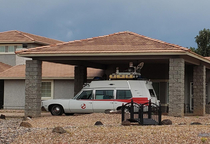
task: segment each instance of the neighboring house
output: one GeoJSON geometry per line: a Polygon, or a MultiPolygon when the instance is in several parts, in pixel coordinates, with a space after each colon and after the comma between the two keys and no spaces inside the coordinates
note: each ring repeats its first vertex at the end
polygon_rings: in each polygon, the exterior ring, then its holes
{"type": "MultiPolygon", "coordinates": [[[[69,65],[59,64],[47,62],[43,62],[42,69],[42,99],[63,98],[73,98],[74,94],[74,66],[69,65]]],[[[3,97],[3,103],[0,99],[1,108],[3,104],[3,109],[24,109],[25,105],[25,65],[18,65],[11,68],[4,71],[4,72],[0,73],[0,76],[1,82],[5,83],[4,84],[4,92],[0,97],[3,97]]],[[[96,76],[102,76],[102,70],[90,68],[88,68],[87,71],[87,76],[89,81],[93,79],[96,76]]]]}
{"type": "Polygon", "coordinates": [[[13,31],[0,32],[0,62],[2,62],[4,63],[12,66],[20,64],[24,64],[24,59],[19,57],[16,57],[15,52],[16,50],[27,49],[36,47],[40,46],[44,46],[63,42],[63,41],[56,40],[40,36],[23,32],[15,30],[11,30],[13,31]]]}

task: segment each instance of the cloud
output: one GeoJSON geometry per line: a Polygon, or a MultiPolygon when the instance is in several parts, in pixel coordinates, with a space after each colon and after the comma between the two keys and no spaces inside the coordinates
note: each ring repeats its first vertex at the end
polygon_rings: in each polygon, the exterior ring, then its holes
{"type": "Polygon", "coordinates": [[[0,0],[1,3],[0,8],[0,14],[1,24],[0,31],[12,30],[15,29],[39,35],[66,41],[81,39],[114,33],[116,32],[129,30],[150,37],[187,47],[196,46],[194,38],[202,28],[209,28],[210,19],[208,18],[210,1],[208,0],[203,0],[202,2],[195,0],[172,0],[168,1],[162,0],[134,0],[130,1],[124,0],[108,0],[104,1],[92,0],[84,1],[70,0],[64,0],[60,1],[56,0],[38,0],[34,1],[22,0],[0,0]]]}

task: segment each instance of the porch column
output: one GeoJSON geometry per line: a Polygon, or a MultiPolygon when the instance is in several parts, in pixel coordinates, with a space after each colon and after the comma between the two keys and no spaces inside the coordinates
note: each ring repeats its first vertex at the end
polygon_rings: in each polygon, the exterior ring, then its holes
{"type": "Polygon", "coordinates": [[[87,67],[83,66],[75,66],[74,75],[74,95],[76,95],[83,87],[84,83],[88,82],[87,81],[87,67]]]}
{"type": "Polygon", "coordinates": [[[201,65],[197,66],[194,66],[193,77],[193,103],[194,105],[193,110],[193,114],[196,115],[202,116],[205,115],[205,109],[206,93],[206,70],[205,66],[201,65]]]}
{"type": "Polygon", "coordinates": [[[28,60],[26,61],[25,80],[25,117],[31,116],[32,117],[37,117],[41,116],[41,89],[42,71],[42,61],[36,60],[28,60]]]}
{"type": "Polygon", "coordinates": [[[180,58],[171,58],[169,61],[169,115],[172,116],[176,116],[183,117],[184,115],[184,83],[185,67],[185,63],[184,59],[180,58]]]}

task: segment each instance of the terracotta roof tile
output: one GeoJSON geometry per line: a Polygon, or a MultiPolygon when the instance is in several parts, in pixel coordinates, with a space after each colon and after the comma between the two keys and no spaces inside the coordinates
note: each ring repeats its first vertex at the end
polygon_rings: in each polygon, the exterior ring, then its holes
{"type": "MultiPolygon", "coordinates": [[[[42,78],[45,79],[74,79],[74,66],[70,65],[58,64],[57,63],[43,62],[42,65],[42,78]]],[[[0,79],[25,79],[25,65],[18,65],[13,67],[12,67],[1,73],[0,74],[0,79]]],[[[87,77],[92,79],[93,77],[98,76],[102,76],[102,70],[98,69],[91,68],[87,68],[87,77]]]]}
{"type": "Polygon", "coordinates": [[[62,41],[57,40],[44,37],[32,34],[19,31],[15,30],[11,30],[13,31],[0,32],[0,43],[9,43],[13,42],[22,43],[26,42],[29,43],[35,43],[52,44],[64,42],[62,41]]]}
{"type": "Polygon", "coordinates": [[[16,53],[20,54],[55,54],[53,53],[60,54],[75,54],[84,53],[88,54],[93,53],[124,53],[131,52],[129,53],[142,52],[156,52],[177,51],[189,51],[189,49],[173,44],[168,43],[141,35],[131,32],[126,31],[124,32],[120,32],[108,35],[96,37],[80,40],[71,41],[48,46],[32,48],[27,50],[23,50],[16,53]]]}
{"type": "Polygon", "coordinates": [[[0,62],[0,72],[2,72],[12,67],[13,66],[8,65],[4,63],[0,62]]]}

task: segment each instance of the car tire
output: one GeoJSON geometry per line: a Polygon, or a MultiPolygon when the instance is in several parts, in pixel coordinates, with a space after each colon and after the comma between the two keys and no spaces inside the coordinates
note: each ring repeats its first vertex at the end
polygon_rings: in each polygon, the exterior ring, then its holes
{"type": "Polygon", "coordinates": [[[63,114],[63,107],[60,105],[53,105],[52,107],[51,105],[50,111],[53,116],[59,116],[63,114]]]}
{"type": "Polygon", "coordinates": [[[65,113],[66,116],[70,116],[75,114],[74,113],[65,113]]]}

